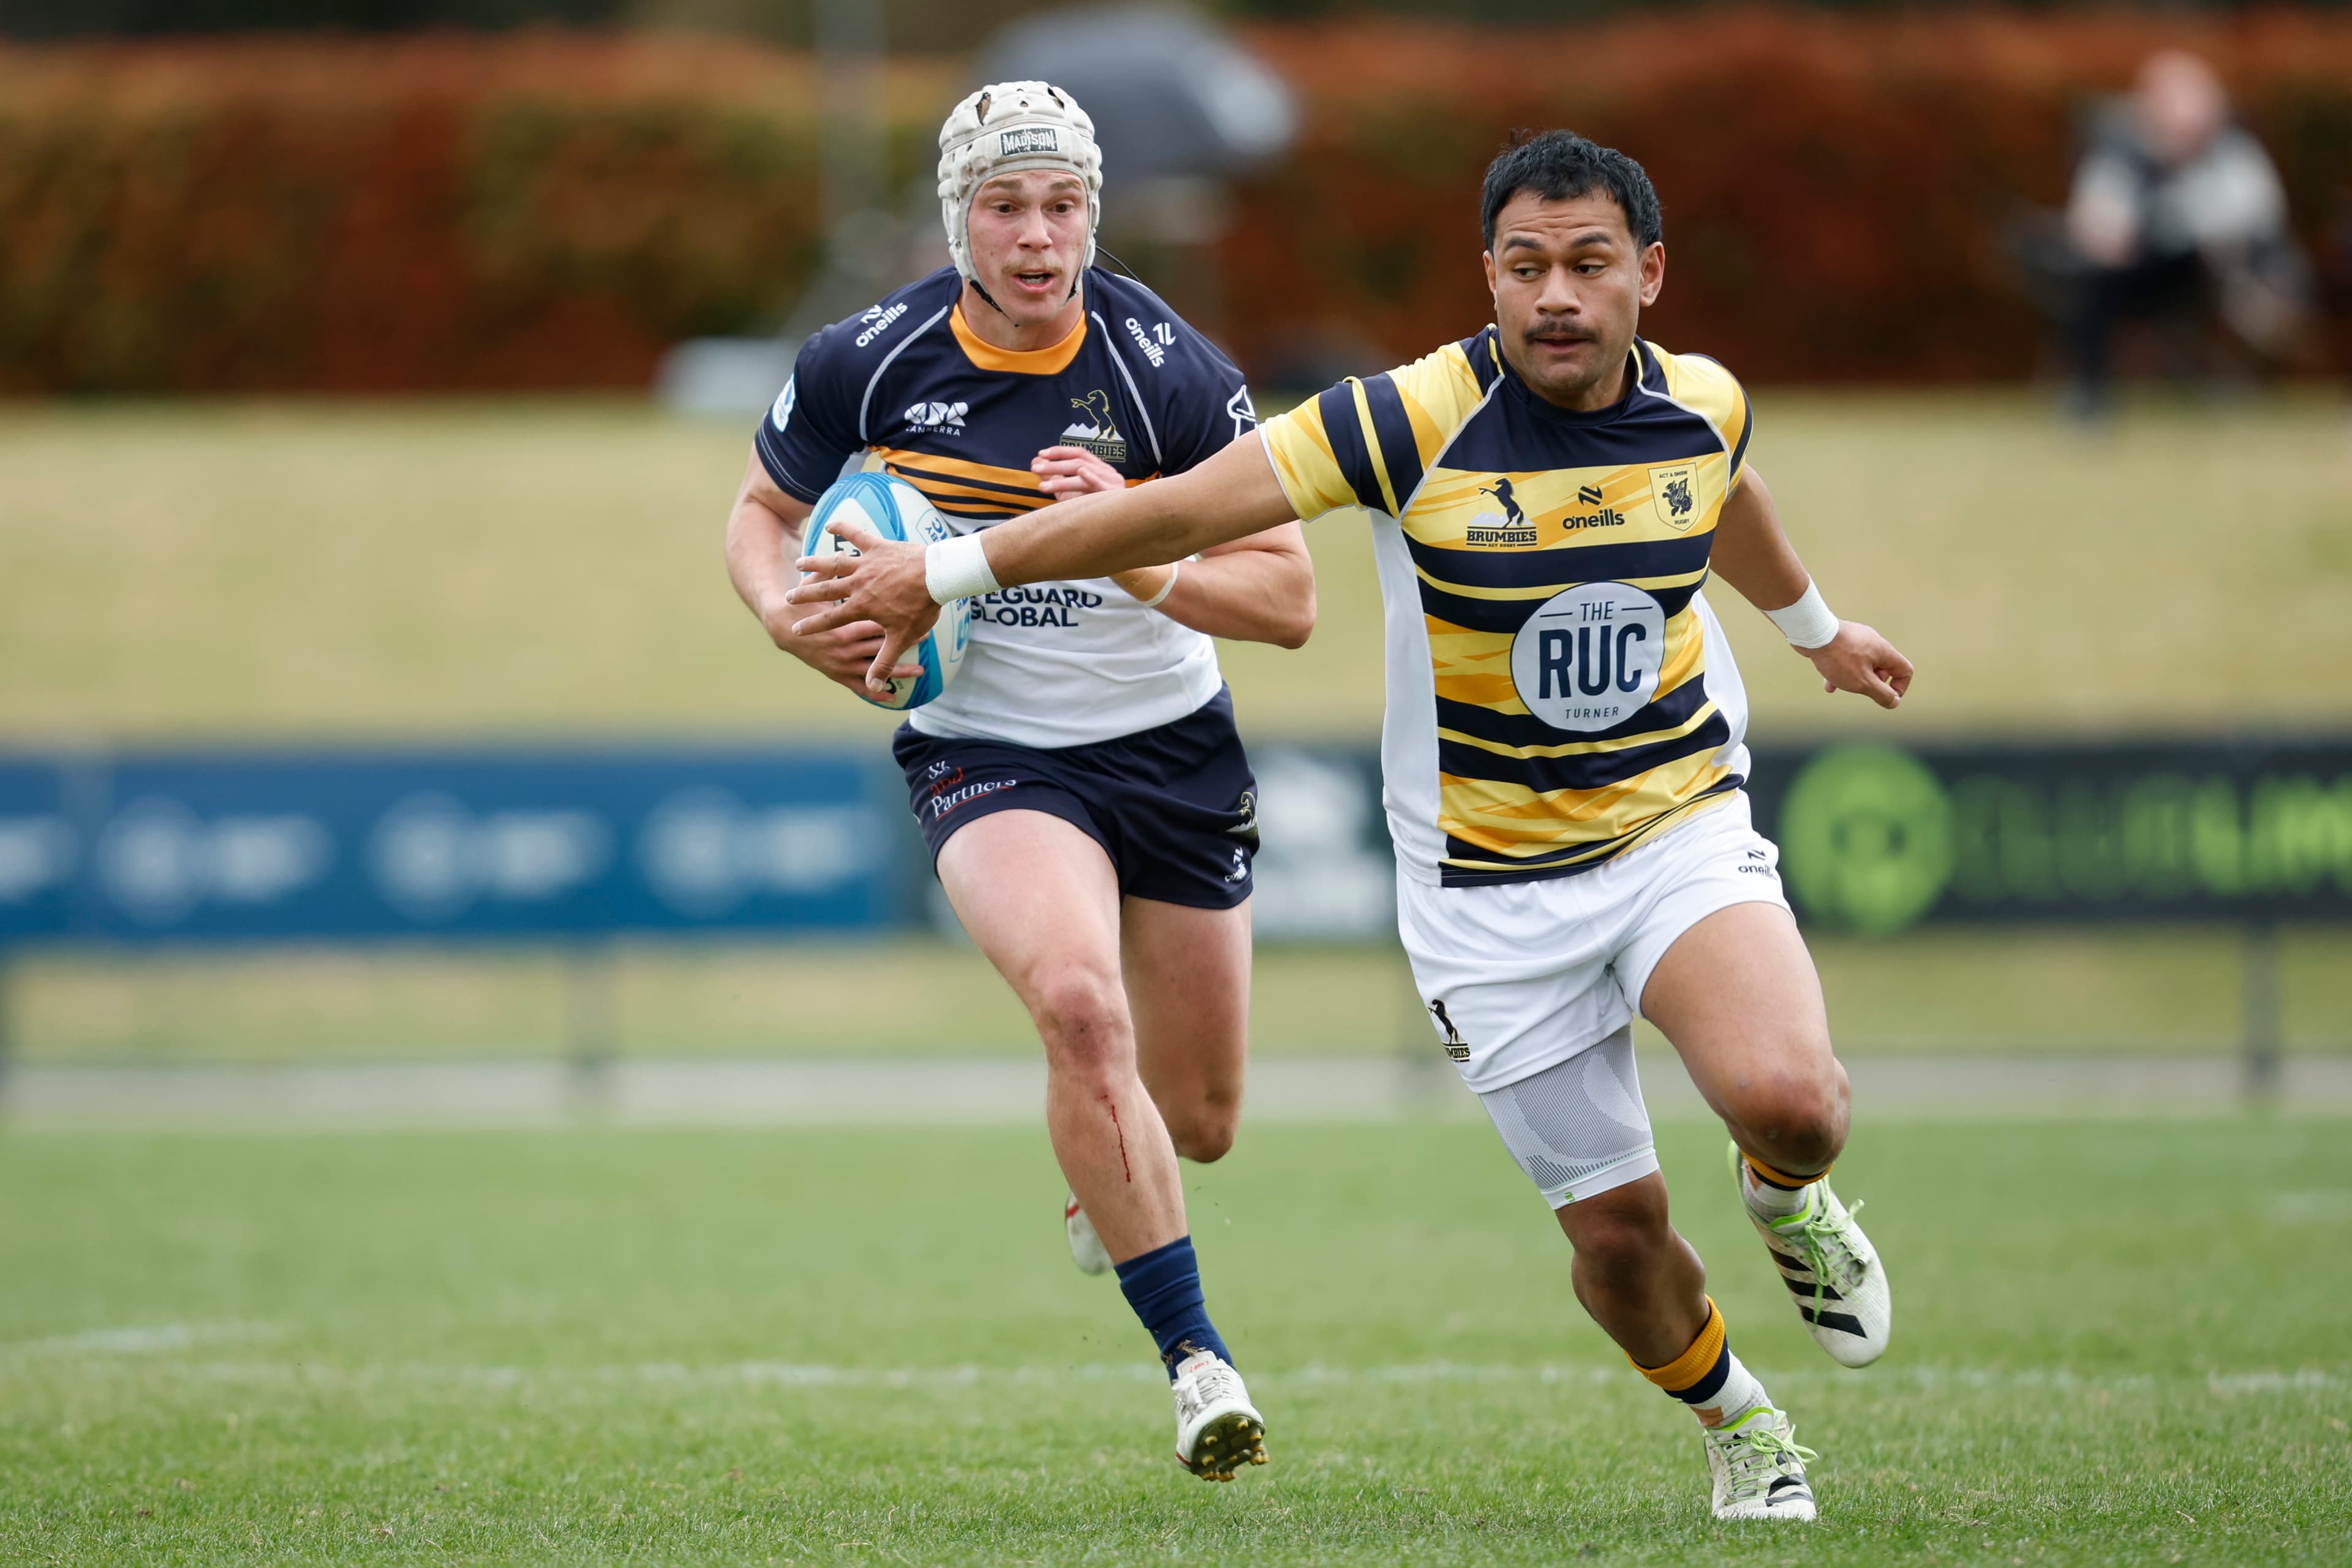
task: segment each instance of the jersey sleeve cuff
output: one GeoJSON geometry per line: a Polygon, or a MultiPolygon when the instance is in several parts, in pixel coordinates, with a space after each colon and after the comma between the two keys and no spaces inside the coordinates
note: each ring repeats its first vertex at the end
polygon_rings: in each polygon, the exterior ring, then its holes
{"type": "Polygon", "coordinates": [[[755,438],[755,449],[766,472],[780,489],[800,500],[813,504],[822,497],[826,485],[809,486],[793,476],[786,467],[782,455],[772,447],[764,418],[755,438]]]}

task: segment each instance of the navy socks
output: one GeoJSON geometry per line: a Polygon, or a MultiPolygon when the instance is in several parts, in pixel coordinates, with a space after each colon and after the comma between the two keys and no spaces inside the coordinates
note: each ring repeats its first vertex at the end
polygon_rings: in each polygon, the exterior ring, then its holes
{"type": "Polygon", "coordinates": [[[1187,1236],[1116,1266],[1122,1292],[1155,1343],[1172,1380],[1179,1363],[1198,1351],[1212,1351],[1230,1364],[1232,1358],[1207,1314],[1194,1249],[1187,1236]]]}

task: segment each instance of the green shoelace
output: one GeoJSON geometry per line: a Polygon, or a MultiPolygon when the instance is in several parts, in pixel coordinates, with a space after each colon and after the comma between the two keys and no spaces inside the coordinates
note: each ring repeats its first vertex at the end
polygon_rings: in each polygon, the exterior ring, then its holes
{"type": "MultiPolygon", "coordinates": [[[[1839,1222],[1831,1219],[1818,1191],[1803,1215],[1768,1223],[1775,1235],[1790,1240],[1810,1271],[1815,1275],[1814,1313],[1817,1317],[1824,1305],[1829,1286],[1833,1282],[1842,1293],[1849,1291],[1863,1273],[1859,1258],[1843,1241],[1839,1222]],[[1828,1265],[1832,1260],[1831,1241],[1836,1241],[1836,1252],[1843,1258],[1845,1266],[1838,1270],[1833,1279],[1828,1265]]],[[[1728,1148],[1729,1163],[1736,1183],[1744,1182],[1742,1154],[1735,1141],[1728,1148]]],[[[1845,1214],[1848,1223],[1863,1210],[1865,1203],[1856,1201],[1845,1214]]],[[[1814,1187],[1825,1190],[1825,1183],[1816,1181],[1814,1187]]]]}
{"type": "MultiPolygon", "coordinates": [[[[1781,1229],[1782,1221],[1772,1226],[1775,1234],[1791,1239],[1815,1279],[1814,1311],[1818,1314],[1825,1302],[1827,1288],[1833,1282],[1843,1293],[1849,1291],[1862,1273],[1859,1260],[1843,1240],[1841,1224],[1831,1217],[1818,1194],[1806,1211],[1789,1229],[1781,1229]],[[1844,1261],[1832,1279],[1831,1242],[1835,1242],[1835,1253],[1844,1261]]],[[[1864,1203],[1857,1201],[1847,1212],[1848,1222],[1862,1211],[1864,1203]]]]}
{"type": "Polygon", "coordinates": [[[1779,1428],[1768,1425],[1751,1433],[1741,1431],[1748,1423],[1781,1415],[1777,1411],[1763,1407],[1722,1431],[1738,1436],[1739,1444],[1726,1457],[1736,1484],[1742,1491],[1750,1490],[1764,1479],[1763,1472],[1777,1470],[1777,1459],[1783,1455],[1795,1458],[1801,1467],[1818,1460],[1818,1453],[1796,1442],[1779,1428]]]}

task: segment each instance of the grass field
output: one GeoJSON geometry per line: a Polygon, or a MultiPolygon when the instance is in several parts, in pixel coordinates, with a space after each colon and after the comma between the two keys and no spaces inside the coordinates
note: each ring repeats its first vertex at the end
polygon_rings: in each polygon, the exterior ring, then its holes
{"type": "Polygon", "coordinates": [[[1900,1317],[1894,1352],[1866,1374],[1837,1372],[1807,1342],[1727,1193],[1714,1135],[1664,1128],[1665,1162],[1738,1345],[1815,1448],[1824,1521],[1810,1531],[1714,1524],[1692,1422],[1633,1375],[1569,1298],[1565,1246],[1483,1126],[1256,1127],[1229,1161],[1189,1176],[1212,1301],[1269,1419],[1274,1464],[1227,1488],[1200,1485],[1167,1459],[1165,1393],[1115,1289],[1069,1268],[1051,1209],[1061,1187],[1034,1131],[148,1138],[14,1136],[0,1152],[0,1560],[37,1563],[1008,1562],[2108,1563],[2344,1562],[2352,1519],[2344,1296],[2352,1286],[2352,1130],[2343,1123],[2235,1121],[1863,1128],[1842,1170],[1894,1272],[1900,1317]]]}
{"type": "MultiPolygon", "coordinates": [[[[566,1047],[567,1003],[564,962],[554,953],[269,952],[166,954],[132,960],[97,954],[32,955],[16,961],[10,1013],[20,1056],[32,1061],[295,1061],[553,1056],[566,1047]]],[[[1841,1049],[1869,1052],[1947,1049],[2211,1051],[2232,1048],[2240,1028],[2240,951],[2234,932],[2193,929],[2104,933],[1926,931],[1886,943],[1816,935],[1811,941],[1841,1049]]],[[[873,946],[623,946],[613,954],[613,1047],[630,1057],[805,1054],[950,1055],[1034,1052],[1035,1034],[1006,986],[968,944],[916,940],[873,946]]],[[[1352,950],[1259,950],[1255,964],[1251,1036],[1258,1053],[1427,1051],[1432,1036],[1400,951],[1379,947],[1352,950]]],[[[2284,1041],[2291,1051],[2352,1050],[2352,933],[2316,929],[2287,932],[2282,950],[2284,1041]]]]}

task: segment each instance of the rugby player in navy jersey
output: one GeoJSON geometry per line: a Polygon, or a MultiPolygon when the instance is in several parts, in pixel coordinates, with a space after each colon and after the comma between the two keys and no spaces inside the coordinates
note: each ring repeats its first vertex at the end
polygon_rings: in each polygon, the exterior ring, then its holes
{"type": "MultiPolygon", "coordinates": [[[[1315,620],[1313,572],[1297,525],[1289,522],[1166,564],[1009,589],[975,599],[963,668],[943,697],[912,712],[894,745],[944,891],[966,930],[1028,1007],[1047,1053],[1047,1125],[1071,1194],[1063,1217],[1080,1268],[1116,1273],[1174,1384],[1178,1458],[1197,1475],[1222,1480],[1265,1457],[1262,1422],[1208,1313],[1188,1228],[1178,1157],[1216,1161],[1233,1143],[1242,1099],[1249,982],[1251,861],[1257,845],[1255,792],[1211,640],[1219,637],[1301,646],[1315,620]]],[[[848,468],[881,468],[916,486],[965,537],[1082,494],[1118,489],[1192,469],[1257,424],[1243,378],[1225,357],[1139,282],[1092,268],[1102,173],[1089,120],[1067,94],[1042,82],[1007,82],[973,93],[955,108],[940,133],[940,192],[953,264],[811,338],[761,427],[728,529],[730,577],[779,647],[861,696],[882,629],[862,622],[802,634],[787,599],[812,503],[848,468]]]]}
{"type": "Polygon", "coordinates": [[[1749,825],[1745,692],[1702,586],[1713,572],[1775,622],[1830,689],[1898,706],[1913,667],[1874,629],[1832,616],[1787,538],[1764,480],[1747,465],[1750,417],[1745,391],[1720,363],[1649,343],[1636,329],[1665,282],[1661,207],[1645,172],[1624,154],[1555,131],[1504,152],[1487,169],[1481,210],[1495,324],[1392,373],[1330,388],[1188,475],[1126,495],[1092,497],[978,539],[917,548],[852,531],[866,557],[823,563],[795,594],[812,630],[853,618],[886,627],[877,674],[956,596],[1059,574],[1129,568],[1343,507],[1366,509],[1387,606],[1384,801],[1398,857],[1400,932],[1439,1039],[1570,1240],[1577,1298],[1649,1380],[1697,1414],[1718,1518],[1811,1521],[1817,1510],[1790,1422],[1731,1350],[1697,1255],[1674,1229],[1631,1050],[1634,1011],[1657,1024],[1727,1130],[1740,1200],[1810,1334],[1841,1364],[1866,1366],[1886,1348],[1892,1301],[1881,1260],[1826,1177],[1848,1134],[1848,1083],[1832,1050],[1817,977],[1780,889],[1775,847],[1749,825]]]}

